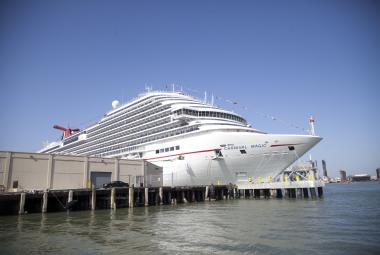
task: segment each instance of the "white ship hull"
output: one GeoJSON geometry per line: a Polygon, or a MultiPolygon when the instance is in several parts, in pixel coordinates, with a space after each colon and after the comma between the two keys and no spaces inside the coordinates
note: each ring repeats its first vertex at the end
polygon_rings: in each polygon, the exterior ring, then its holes
{"type": "Polygon", "coordinates": [[[179,140],[173,139],[163,144],[148,146],[144,158],[152,163],[163,167],[164,174],[163,179],[164,186],[206,185],[209,184],[224,184],[248,181],[250,179],[255,182],[260,178],[262,182],[268,182],[268,175],[272,179],[294,162],[312,147],[322,139],[316,136],[300,135],[286,135],[262,134],[243,132],[233,132],[213,131],[193,134],[179,140]],[[180,145],[181,150],[158,154],[154,154],[157,146],[165,148],[175,146],[180,145]],[[245,150],[245,155],[239,150],[245,150]],[[288,150],[292,146],[295,150],[288,150]],[[221,153],[217,153],[219,149],[221,153]]]}

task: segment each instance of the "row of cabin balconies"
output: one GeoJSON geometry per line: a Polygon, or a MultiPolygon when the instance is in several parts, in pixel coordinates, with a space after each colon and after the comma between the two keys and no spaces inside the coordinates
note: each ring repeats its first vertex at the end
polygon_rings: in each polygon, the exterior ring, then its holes
{"type": "Polygon", "coordinates": [[[113,113],[112,115],[113,119],[109,118],[108,120],[102,120],[99,124],[99,126],[91,130],[91,132],[94,131],[96,132],[98,129],[106,127],[110,124],[114,123],[121,119],[123,119],[126,117],[135,115],[141,112],[143,112],[148,108],[152,108],[162,104],[161,103],[161,102],[167,99],[173,99],[173,97],[166,96],[162,95],[164,96],[154,96],[148,97],[146,98],[137,105],[132,107],[132,109],[131,110],[131,106],[129,106],[119,113],[116,115],[120,115],[116,118],[113,113]],[[108,124],[105,127],[104,124],[108,124]]]}
{"type": "Polygon", "coordinates": [[[164,112],[164,111],[169,109],[169,107],[165,106],[158,106],[154,108],[153,108],[148,111],[139,114],[119,121],[109,126],[105,127],[100,130],[98,130],[96,134],[92,134],[88,137],[93,139],[97,137],[104,136],[104,134],[110,133],[110,132],[114,131],[114,129],[127,124],[127,125],[131,125],[140,121],[146,120],[147,115],[148,116],[153,116],[158,113],[164,112]]]}
{"type": "MultiPolygon", "coordinates": [[[[125,146],[130,146],[138,144],[140,145],[144,145],[153,141],[158,141],[158,140],[176,136],[191,132],[197,130],[198,130],[198,126],[194,125],[195,126],[190,126],[185,128],[177,129],[170,132],[167,132],[163,134],[153,136],[138,140],[139,141],[132,142],[125,146]]],[[[131,151],[133,150],[129,148],[139,148],[142,146],[136,147],[137,146],[129,147],[122,146],[116,149],[110,150],[107,149],[103,151],[96,154],[94,155],[103,156],[116,155],[127,152],[131,151]]],[[[91,153],[86,154],[88,155],[92,155],[91,153]]]]}
{"type": "Polygon", "coordinates": [[[142,107],[154,101],[155,100],[151,100],[153,96],[149,96],[149,97],[138,99],[133,103],[127,106],[122,109],[118,109],[113,112],[105,117],[100,121],[100,124],[106,123],[106,122],[119,115],[124,113],[133,111],[134,110],[142,107]]]}
{"type": "Polygon", "coordinates": [[[126,108],[124,113],[120,113],[121,115],[113,119],[110,119],[106,121],[101,121],[98,126],[90,130],[90,136],[97,135],[95,134],[101,133],[101,131],[99,132],[100,129],[104,129],[109,127],[110,124],[117,122],[122,119],[124,119],[129,116],[137,115],[139,113],[146,111],[147,108],[153,108],[157,106],[161,105],[161,102],[168,99],[175,100],[181,99],[182,100],[186,102],[187,101],[193,101],[189,99],[179,98],[175,98],[167,96],[155,96],[154,98],[144,103],[134,107],[135,108],[137,108],[137,110],[133,110],[131,111],[129,107],[126,108]],[[108,124],[105,127],[104,124],[108,124]]]}
{"type": "MultiPolygon", "coordinates": [[[[86,146],[81,146],[81,148],[75,148],[74,152],[78,153],[82,153],[89,150],[90,149],[99,147],[106,146],[113,143],[116,140],[121,139],[125,140],[130,138],[147,130],[149,130],[149,128],[147,128],[143,130],[142,131],[140,127],[138,127],[134,129],[133,130],[129,129],[122,131],[122,130],[107,137],[105,137],[101,139],[96,140],[86,144],[86,146]],[[135,131],[140,130],[137,132],[135,131]]],[[[158,126],[156,125],[161,125],[167,123],[169,123],[170,119],[171,118],[165,117],[167,118],[161,118],[158,122],[154,123],[149,123],[150,125],[150,130],[158,126]]]]}
{"type": "MultiPolygon", "coordinates": [[[[74,149],[77,150],[90,146],[90,145],[99,143],[110,139],[111,138],[119,137],[126,134],[131,133],[138,131],[141,131],[141,127],[144,127],[141,124],[145,123],[146,128],[149,128],[149,126],[155,126],[159,123],[151,123],[156,120],[157,120],[161,123],[165,123],[165,118],[170,115],[170,111],[169,109],[165,111],[157,111],[157,113],[150,115],[147,114],[147,117],[135,121],[130,123],[121,125],[114,128],[102,134],[95,137],[90,138],[88,142],[86,144],[76,148],[74,149]],[[124,131],[123,134],[120,135],[120,131],[124,131]],[[133,128],[136,127],[138,128],[133,128]]],[[[169,118],[166,122],[170,121],[170,119],[169,118]]],[[[124,123],[127,123],[127,120],[125,120],[124,123]]]]}
{"type": "Polygon", "coordinates": [[[139,144],[145,143],[172,136],[177,134],[181,134],[189,132],[194,130],[198,128],[194,126],[190,127],[183,127],[179,126],[181,127],[176,127],[169,130],[165,129],[167,128],[162,128],[163,131],[147,136],[143,138],[136,138],[133,140],[126,142],[119,143],[114,145],[99,149],[87,152],[86,155],[91,155],[95,154],[95,155],[109,151],[111,151],[139,144]]]}
{"type": "Polygon", "coordinates": [[[137,116],[141,113],[142,113],[148,109],[155,109],[155,108],[160,106],[161,105],[159,102],[155,102],[150,105],[146,105],[146,106],[138,110],[130,112],[126,112],[126,113],[114,118],[114,119],[107,121],[107,123],[99,123],[99,125],[95,128],[89,131],[89,136],[91,137],[103,132],[104,130],[116,125],[117,125],[117,123],[126,119],[131,118],[135,116],[137,116]]]}
{"type": "Polygon", "coordinates": [[[78,153],[79,154],[91,151],[91,149],[102,148],[107,147],[105,146],[110,146],[116,143],[116,142],[120,143],[126,141],[135,139],[152,134],[157,133],[163,130],[167,130],[169,126],[175,127],[184,125],[178,122],[173,124],[169,122],[165,125],[159,126],[160,127],[155,126],[149,129],[143,130],[139,132],[119,138],[113,138],[112,140],[108,140],[104,142],[93,145],[82,149],[80,150],[75,150],[74,153],[78,153]]]}

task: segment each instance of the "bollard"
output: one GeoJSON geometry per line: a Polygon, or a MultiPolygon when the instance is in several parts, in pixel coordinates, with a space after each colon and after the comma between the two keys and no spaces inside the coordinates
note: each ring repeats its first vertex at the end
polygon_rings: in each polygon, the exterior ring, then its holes
{"type": "Polygon", "coordinates": [[[42,209],[42,213],[46,213],[47,212],[48,198],[48,192],[46,191],[44,191],[43,198],[42,209]]]}
{"type": "Polygon", "coordinates": [[[111,190],[110,208],[112,209],[116,209],[116,198],[115,200],[116,194],[116,190],[114,186],[111,190]]]}
{"type": "Polygon", "coordinates": [[[134,189],[133,187],[129,187],[129,199],[128,204],[129,202],[129,208],[133,208],[134,206],[134,189]]]}
{"type": "Polygon", "coordinates": [[[26,195],[23,191],[20,195],[20,201],[19,210],[19,214],[24,214],[25,210],[24,212],[25,200],[26,195]]]}

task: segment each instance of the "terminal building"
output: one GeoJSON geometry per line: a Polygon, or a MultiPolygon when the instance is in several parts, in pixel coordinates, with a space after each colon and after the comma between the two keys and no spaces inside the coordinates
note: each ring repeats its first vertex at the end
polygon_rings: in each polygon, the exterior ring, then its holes
{"type": "Polygon", "coordinates": [[[350,177],[350,178],[352,182],[365,181],[369,181],[371,180],[371,176],[368,174],[357,174],[350,177]]]}
{"type": "Polygon", "coordinates": [[[97,188],[101,187],[106,183],[113,181],[122,181],[131,185],[138,186],[155,187],[162,186],[162,167],[157,166],[148,162],[141,160],[131,160],[115,158],[107,158],[64,155],[22,152],[10,152],[0,151],[0,188],[4,191],[44,190],[49,189],[74,189],[89,188],[93,185],[97,188]]]}

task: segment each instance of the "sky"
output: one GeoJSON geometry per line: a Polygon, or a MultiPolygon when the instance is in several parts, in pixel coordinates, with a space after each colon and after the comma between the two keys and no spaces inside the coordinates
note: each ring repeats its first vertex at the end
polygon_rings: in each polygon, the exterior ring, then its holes
{"type": "Polygon", "coordinates": [[[216,104],[240,114],[255,128],[271,133],[305,134],[305,131],[293,126],[308,128],[308,118],[311,113],[316,119],[316,133],[324,139],[309,152],[314,160],[326,160],[329,176],[337,176],[340,169],[346,170],[348,174],[368,173],[375,176],[375,169],[380,167],[380,113],[380,2],[364,0],[350,1],[114,1],[17,1],[0,0],[0,150],[25,151],[38,151],[42,146],[42,142],[60,139],[61,133],[51,127],[55,124],[83,128],[99,120],[111,107],[112,100],[127,101],[137,96],[147,85],[161,91],[170,83],[203,99],[203,92],[238,102],[234,105],[217,99],[216,104]],[[275,116],[276,121],[266,116],[275,116]]]}

